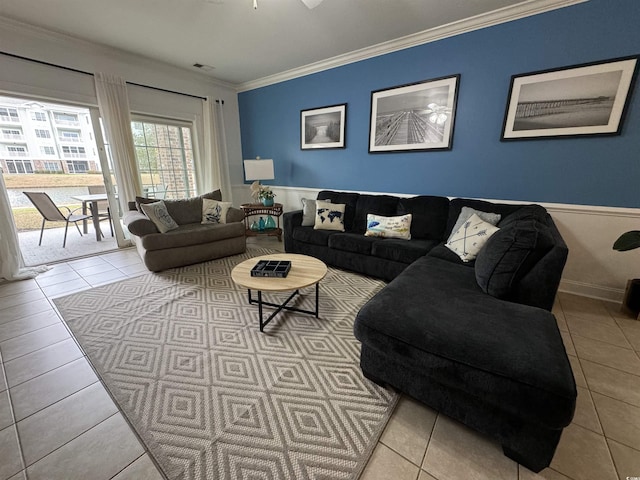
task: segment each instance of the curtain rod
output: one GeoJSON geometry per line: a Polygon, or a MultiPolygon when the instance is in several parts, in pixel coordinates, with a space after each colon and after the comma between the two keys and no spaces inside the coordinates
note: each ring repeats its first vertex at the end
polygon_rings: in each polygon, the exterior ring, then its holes
{"type": "MultiPolygon", "coordinates": [[[[0,54],[11,57],[35,63],[53,67],[86,75],[93,76],[95,75],[93,73],[48,62],[27,57],[18,55],[3,51],[0,51],[0,54]]],[[[126,81],[126,84],[147,88],[158,91],[180,95],[199,99],[206,100],[206,97],[175,91],[128,81],[126,81]]],[[[224,104],[224,101],[217,101],[215,102],[224,104]]]]}

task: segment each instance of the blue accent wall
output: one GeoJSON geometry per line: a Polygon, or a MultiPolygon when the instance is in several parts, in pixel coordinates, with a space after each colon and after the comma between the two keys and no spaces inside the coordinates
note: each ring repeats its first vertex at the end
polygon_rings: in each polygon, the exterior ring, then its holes
{"type": "Polygon", "coordinates": [[[640,0],[591,0],[584,3],[426,44],[239,94],[243,158],[274,158],[277,180],[268,183],[285,186],[453,196],[640,208],[640,81],[634,87],[621,136],[568,138],[501,142],[500,138],[511,75],[640,54],[640,0]],[[452,151],[368,154],[371,91],[461,73],[452,151]],[[300,110],[347,103],[346,149],[300,150],[300,110]]]}

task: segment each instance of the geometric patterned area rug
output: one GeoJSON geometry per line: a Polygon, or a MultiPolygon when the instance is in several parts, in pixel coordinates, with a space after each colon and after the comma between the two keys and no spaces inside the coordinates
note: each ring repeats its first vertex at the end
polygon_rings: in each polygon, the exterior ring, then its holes
{"type": "MultiPolygon", "coordinates": [[[[385,285],[382,281],[331,268],[320,284],[319,317],[287,311],[281,313],[260,333],[257,306],[248,304],[246,290],[234,285],[229,274],[235,265],[253,256],[274,253],[265,249],[252,249],[243,254],[191,266],[140,276],[56,299],[58,309],[118,404],[168,478],[189,480],[222,479],[356,479],[362,471],[395,406],[398,395],[365,379],[359,367],[360,344],[353,335],[353,321],[360,307],[385,285]]],[[[315,287],[301,290],[296,306],[312,310],[315,303],[315,287]]],[[[265,292],[265,299],[281,299],[265,292]]]]}

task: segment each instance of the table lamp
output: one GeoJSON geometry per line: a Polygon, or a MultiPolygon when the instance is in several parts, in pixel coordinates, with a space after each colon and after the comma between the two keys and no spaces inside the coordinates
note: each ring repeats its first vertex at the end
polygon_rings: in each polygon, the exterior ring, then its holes
{"type": "Polygon", "coordinates": [[[251,195],[254,200],[258,200],[257,196],[261,189],[259,181],[262,180],[272,180],[275,178],[274,173],[274,165],[272,159],[261,159],[257,156],[255,160],[243,160],[244,166],[245,180],[249,181],[252,180],[254,181],[251,187],[251,195]]]}

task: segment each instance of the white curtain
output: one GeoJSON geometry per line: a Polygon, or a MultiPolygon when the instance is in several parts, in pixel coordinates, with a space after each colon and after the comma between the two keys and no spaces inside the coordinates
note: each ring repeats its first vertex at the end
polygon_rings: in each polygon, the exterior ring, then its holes
{"type": "Polygon", "coordinates": [[[131,125],[129,102],[127,92],[126,81],[119,77],[103,73],[95,73],[95,80],[96,91],[100,113],[105,129],[108,142],[110,146],[118,189],[118,201],[123,212],[128,211],[127,203],[134,200],[136,196],[142,194],[141,182],[138,174],[131,125]]]}
{"type": "Polygon", "coordinates": [[[22,280],[35,277],[39,273],[49,270],[48,266],[26,267],[19,247],[19,242],[6,188],[2,174],[0,172],[0,277],[11,281],[18,280],[22,280]]]}
{"type": "Polygon", "coordinates": [[[208,98],[202,101],[203,113],[204,147],[204,153],[196,163],[196,179],[198,191],[201,194],[220,188],[224,201],[231,201],[231,188],[228,169],[227,158],[226,140],[223,115],[223,101],[208,98]]]}

